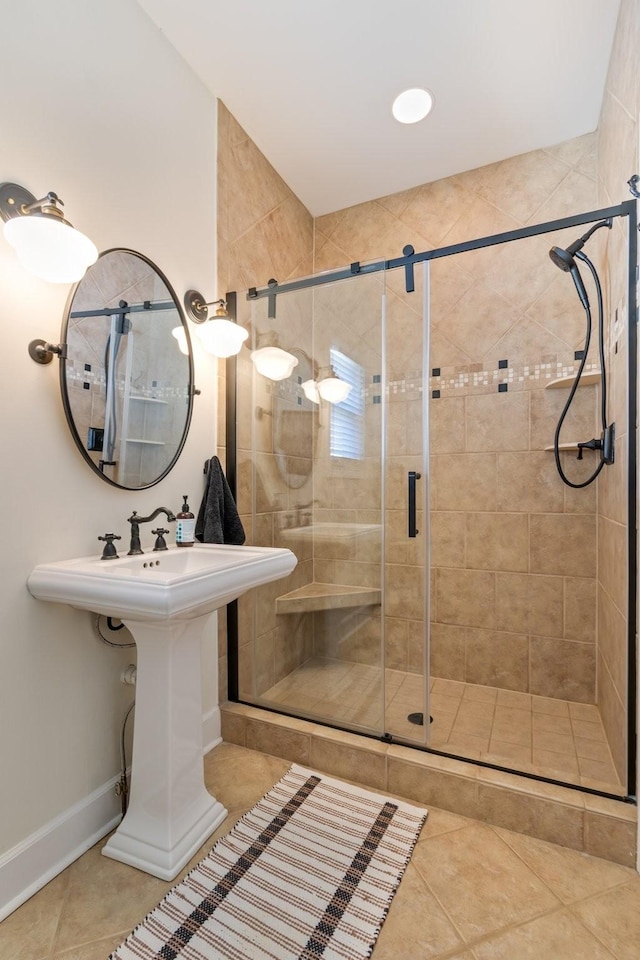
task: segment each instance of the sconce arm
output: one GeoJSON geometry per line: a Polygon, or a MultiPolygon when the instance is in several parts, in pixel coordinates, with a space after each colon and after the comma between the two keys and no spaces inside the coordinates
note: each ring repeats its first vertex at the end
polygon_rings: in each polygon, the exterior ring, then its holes
{"type": "Polygon", "coordinates": [[[61,360],[67,358],[67,343],[53,344],[49,343],[41,339],[36,339],[29,342],[28,350],[30,357],[36,362],[40,364],[49,364],[53,359],[54,353],[61,360]]]}

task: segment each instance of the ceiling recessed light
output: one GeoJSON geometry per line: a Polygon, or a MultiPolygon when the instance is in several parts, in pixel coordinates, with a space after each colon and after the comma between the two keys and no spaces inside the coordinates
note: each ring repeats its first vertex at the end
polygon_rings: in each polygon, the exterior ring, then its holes
{"type": "Polygon", "coordinates": [[[392,112],[395,119],[402,123],[408,124],[418,122],[428,115],[433,106],[433,96],[428,90],[417,88],[413,88],[404,91],[396,97],[393,103],[392,112]]]}

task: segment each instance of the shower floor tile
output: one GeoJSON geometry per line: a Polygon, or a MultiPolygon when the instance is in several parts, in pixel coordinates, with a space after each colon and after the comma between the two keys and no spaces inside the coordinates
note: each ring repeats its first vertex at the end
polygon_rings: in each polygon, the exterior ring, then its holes
{"type": "Polygon", "coordinates": [[[466,758],[478,760],[621,795],[625,792],[616,774],[598,710],[595,705],[577,703],[433,677],[430,683],[430,714],[433,719],[428,728],[408,721],[409,714],[424,712],[424,679],[420,676],[396,670],[385,670],[383,703],[382,671],[374,666],[314,657],[265,692],[258,701],[263,705],[300,713],[302,717],[363,730],[384,731],[400,739],[466,758]]]}

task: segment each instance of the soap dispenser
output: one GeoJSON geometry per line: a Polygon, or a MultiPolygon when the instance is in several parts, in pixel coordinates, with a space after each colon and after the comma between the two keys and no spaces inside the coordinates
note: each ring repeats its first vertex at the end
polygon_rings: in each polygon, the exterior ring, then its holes
{"type": "Polygon", "coordinates": [[[196,523],[194,515],[190,510],[187,500],[187,495],[184,495],[182,508],[176,517],[176,543],[178,547],[188,547],[194,545],[195,537],[195,525],[196,523]]]}

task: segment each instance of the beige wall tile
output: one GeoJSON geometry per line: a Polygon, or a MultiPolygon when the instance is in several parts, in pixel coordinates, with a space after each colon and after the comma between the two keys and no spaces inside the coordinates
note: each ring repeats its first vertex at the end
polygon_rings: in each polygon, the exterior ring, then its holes
{"type": "Polygon", "coordinates": [[[439,398],[430,402],[429,413],[429,446],[432,454],[447,453],[459,453],[465,451],[465,397],[453,397],[451,398],[439,398]]]}
{"type": "Polygon", "coordinates": [[[626,611],[627,595],[627,533],[625,527],[599,516],[598,523],[599,578],[603,588],[622,613],[626,611]]]}
{"type": "Polygon", "coordinates": [[[578,850],[583,848],[583,812],[581,808],[548,803],[537,797],[517,794],[497,786],[479,783],[478,788],[479,809],[481,818],[499,826],[525,833],[532,836],[578,850]]]}
{"type": "Polygon", "coordinates": [[[386,588],[386,611],[389,616],[417,620],[422,618],[424,614],[424,589],[425,573],[421,567],[406,566],[387,564],[385,568],[386,588]]]}
{"type": "Polygon", "coordinates": [[[236,715],[224,709],[224,706],[221,710],[221,731],[223,740],[228,743],[233,743],[241,746],[245,746],[245,734],[246,730],[244,717],[236,715]]]}
{"type": "Polygon", "coordinates": [[[464,681],[466,677],[465,665],[466,661],[466,641],[468,628],[454,625],[439,623],[432,623],[430,629],[430,676],[460,681],[464,681]]]}
{"type": "Polygon", "coordinates": [[[529,691],[529,641],[527,636],[470,628],[467,633],[466,652],[466,682],[525,692],[529,691]]]}
{"type": "Polygon", "coordinates": [[[572,577],[596,577],[596,531],[595,518],[585,515],[565,515],[533,514],[530,521],[531,551],[531,572],[572,577]]]}
{"type": "Polygon", "coordinates": [[[249,718],[246,718],[246,724],[245,743],[248,748],[267,754],[303,764],[309,764],[309,745],[310,739],[308,735],[279,726],[249,718]]]}
{"type": "Polygon", "coordinates": [[[637,824],[619,820],[589,811],[585,811],[585,851],[590,854],[630,866],[635,866],[636,858],[636,844],[637,824]]]}
{"type": "MultiPolygon", "coordinates": [[[[568,388],[562,389],[543,389],[533,390],[531,394],[531,449],[542,450],[553,442],[556,426],[567,399],[568,388]]],[[[596,419],[597,390],[595,386],[578,389],[562,428],[561,439],[589,439],[595,435],[596,419]]]]}
{"type": "Polygon", "coordinates": [[[569,639],[586,642],[595,642],[596,616],[596,580],[584,578],[564,578],[564,638],[569,639]]]}
{"type": "MultiPolygon", "coordinates": [[[[600,654],[598,669],[598,704],[606,737],[612,756],[619,780],[625,787],[627,784],[627,738],[628,732],[626,714],[626,695],[620,695],[616,689],[605,661],[600,654]]],[[[593,732],[587,728],[592,725],[583,724],[581,729],[576,729],[576,735],[593,732]]]]}
{"type": "Polygon", "coordinates": [[[474,453],[472,454],[446,455],[433,456],[431,460],[433,474],[435,474],[436,494],[435,508],[439,510],[461,511],[470,510],[496,510],[496,455],[492,453],[474,453]]]}
{"type": "Polygon", "coordinates": [[[408,662],[408,620],[385,617],[385,665],[387,669],[401,670],[406,671],[408,662]]]}
{"type": "MultiPolygon", "coordinates": [[[[461,512],[430,511],[430,548],[431,562],[434,566],[459,567],[465,567],[465,557],[466,529],[465,514],[461,512]]],[[[402,514],[404,539],[406,540],[406,511],[402,514]]],[[[470,563],[470,566],[479,566],[479,564],[470,563]]]]}
{"type": "Polygon", "coordinates": [[[595,703],[595,653],[593,644],[588,644],[541,637],[531,637],[530,646],[531,692],[536,695],[590,703],[595,703]]]}
{"type": "Polygon", "coordinates": [[[420,764],[389,756],[387,760],[387,789],[398,795],[425,805],[432,804],[446,810],[466,816],[474,816],[476,808],[476,780],[456,776],[433,769],[420,764]]]}
{"type": "Polygon", "coordinates": [[[496,504],[498,510],[516,512],[562,512],[564,500],[562,485],[556,473],[552,454],[543,452],[532,451],[528,452],[500,453],[497,455],[496,490],[496,504]]]}
{"type": "Polygon", "coordinates": [[[424,674],[426,669],[427,639],[427,625],[424,620],[410,621],[408,623],[408,672],[414,673],[424,674]]]}
{"type": "Polygon", "coordinates": [[[466,519],[467,567],[485,570],[527,572],[529,567],[529,517],[525,514],[495,513],[468,513],[466,519]]]}
{"type": "Polygon", "coordinates": [[[616,437],[615,461],[613,465],[607,466],[603,469],[597,482],[599,498],[599,511],[602,516],[619,524],[627,524],[628,498],[626,436],[620,438],[616,437]]]}
{"type": "Polygon", "coordinates": [[[466,451],[471,452],[529,450],[529,408],[530,398],[528,392],[512,393],[497,393],[466,397],[466,451]]]}
{"type": "Polygon", "coordinates": [[[384,754],[375,755],[346,743],[341,742],[336,739],[326,739],[314,736],[311,741],[309,762],[314,768],[352,781],[357,770],[357,781],[378,789],[385,789],[386,783],[386,763],[384,754]]]}
{"type": "Polygon", "coordinates": [[[438,621],[444,623],[475,626],[492,627],[496,626],[496,597],[495,574],[482,571],[462,570],[441,568],[437,571],[438,621]]]}
{"type": "Polygon", "coordinates": [[[494,347],[518,318],[518,313],[515,308],[482,279],[477,279],[476,283],[461,298],[447,314],[434,316],[434,324],[436,328],[441,324],[446,333],[447,338],[475,361],[480,361],[488,350],[494,347]]]}
{"type": "Polygon", "coordinates": [[[612,681],[621,700],[626,699],[627,683],[628,638],[627,622],[604,589],[600,586],[598,590],[598,649],[605,662],[612,681]]]}
{"type": "Polygon", "coordinates": [[[479,194],[500,209],[521,223],[529,222],[540,207],[560,185],[569,172],[567,164],[549,152],[538,150],[507,159],[498,165],[492,176],[479,189],[479,194]]]}
{"type": "Polygon", "coordinates": [[[563,583],[561,578],[501,573],[496,575],[496,592],[497,626],[500,630],[516,633],[520,631],[539,635],[561,637],[563,632],[563,583]]]}

